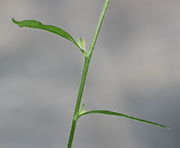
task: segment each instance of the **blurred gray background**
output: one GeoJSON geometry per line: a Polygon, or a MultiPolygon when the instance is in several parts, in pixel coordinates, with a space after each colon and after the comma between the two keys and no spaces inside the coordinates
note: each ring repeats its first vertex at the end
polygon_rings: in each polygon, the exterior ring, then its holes
{"type": "MultiPolygon", "coordinates": [[[[100,35],[95,50],[90,67],[87,84],[84,95],[83,101],[86,105],[86,109],[108,109],[136,116],[168,125],[171,129],[164,129],[122,118],[99,115],[90,115],[79,120],[75,138],[73,148],[176,148],[180,147],[180,121],[179,117],[180,109],[180,19],[180,0],[112,0],[100,35]]],[[[12,16],[18,20],[29,19],[35,19],[47,24],[51,24],[59,26],[69,32],[76,38],[83,37],[87,43],[88,46],[96,26],[96,23],[103,4],[103,0],[13,0],[0,0],[0,116],[0,147],[5,148],[65,148],[67,142],[73,109],[79,85],[82,63],[82,56],[76,47],[68,41],[50,33],[43,31],[24,28],[20,28],[11,22],[12,16]]]]}

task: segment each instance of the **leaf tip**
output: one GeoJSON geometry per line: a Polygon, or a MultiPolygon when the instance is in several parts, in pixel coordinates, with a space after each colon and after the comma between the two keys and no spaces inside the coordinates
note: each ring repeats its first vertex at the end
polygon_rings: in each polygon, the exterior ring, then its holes
{"type": "Polygon", "coordinates": [[[13,18],[12,17],[12,22],[15,23],[17,23],[17,21],[13,18]]]}
{"type": "Polygon", "coordinates": [[[18,24],[19,22],[13,18],[12,19],[13,23],[18,24]]]}
{"type": "Polygon", "coordinates": [[[18,21],[17,21],[13,18],[12,17],[12,22],[18,25],[19,25],[18,21]]]}
{"type": "Polygon", "coordinates": [[[171,129],[167,126],[163,125],[158,125],[162,128],[164,128],[171,129]]]}
{"type": "Polygon", "coordinates": [[[21,22],[19,22],[13,18],[12,17],[12,22],[16,24],[20,27],[24,27],[19,23],[21,22]]]}

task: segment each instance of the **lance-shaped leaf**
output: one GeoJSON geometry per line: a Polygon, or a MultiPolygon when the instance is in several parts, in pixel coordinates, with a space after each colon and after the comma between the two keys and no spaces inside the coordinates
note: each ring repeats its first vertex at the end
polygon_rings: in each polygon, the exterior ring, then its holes
{"type": "Polygon", "coordinates": [[[131,116],[124,114],[116,112],[105,110],[92,110],[90,111],[82,112],[79,116],[79,117],[90,114],[102,114],[111,115],[123,117],[127,118],[141,122],[142,122],[146,123],[151,124],[165,128],[166,128],[168,127],[161,124],[146,120],[132,116],[131,116]]]}
{"type": "Polygon", "coordinates": [[[77,43],[71,35],[62,29],[52,25],[45,25],[38,21],[34,20],[29,20],[17,21],[13,18],[12,17],[12,21],[16,24],[21,27],[26,27],[38,29],[45,30],[56,34],[64,38],[65,38],[75,44],[81,51],[82,52],[84,52],[77,43]]]}

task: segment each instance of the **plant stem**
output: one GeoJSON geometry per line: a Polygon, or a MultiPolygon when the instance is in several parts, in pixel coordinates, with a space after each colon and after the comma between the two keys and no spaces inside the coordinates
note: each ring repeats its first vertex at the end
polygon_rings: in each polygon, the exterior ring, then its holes
{"type": "Polygon", "coordinates": [[[89,58],[91,58],[93,52],[97,39],[98,36],[103,23],[104,18],[107,11],[108,5],[109,7],[110,0],[105,0],[103,9],[102,10],[101,14],[98,21],[95,33],[94,35],[89,49],[87,55],[91,57],[89,58]]]}
{"type": "Polygon", "coordinates": [[[72,120],[71,129],[69,137],[69,139],[68,143],[67,148],[71,148],[72,147],[72,143],[74,138],[74,134],[76,127],[77,120],[78,118],[78,114],[80,107],[83,93],[86,79],[89,65],[89,61],[88,63],[89,60],[85,57],[84,65],[83,67],[83,71],[81,79],[80,86],[77,99],[74,111],[73,119],[72,120]]]}
{"type": "Polygon", "coordinates": [[[88,71],[91,58],[93,52],[97,39],[98,36],[103,23],[104,17],[106,13],[109,3],[110,0],[105,0],[103,8],[100,16],[99,19],[94,36],[93,37],[90,47],[88,51],[84,57],[83,73],[82,73],[80,85],[78,94],[74,111],[73,118],[72,120],[70,133],[68,142],[67,147],[68,148],[72,148],[73,138],[74,140],[74,135],[78,118],[79,116],[79,112],[81,105],[82,97],[84,90],[86,80],[88,71]]]}

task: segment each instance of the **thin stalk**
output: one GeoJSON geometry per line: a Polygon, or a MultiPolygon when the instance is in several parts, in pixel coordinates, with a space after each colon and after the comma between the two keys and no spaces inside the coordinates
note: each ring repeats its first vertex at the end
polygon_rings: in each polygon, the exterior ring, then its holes
{"type": "Polygon", "coordinates": [[[71,148],[72,146],[73,141],[74,137],[75,129],[76,129],[76,125],[78,117],[78,113],[81,105],[81,102],[83,93],[86,80],[88,69],[89,65],[89,61],[85,56],[85,59],[83,69],[83,73],[82,73],[80,85],[77,99],[74,111],[74,113],[72,121],[70,133],[68,143],[67,148],[71,148]]]}
{"type": "Polygon", "coordinates": [[[78,94],[74,111],[73,118],[72,120],[70,133],[68,142],[67,147],[68,148],[72,148],[73,138],[74,140],[74,135],[78,118],[79,117],[79,113],[81,105],[82,98],[86,81],[88,71],[91,58],[93,52],[97,39],[98,36],[103,23],[104,17],[106,13],[109,3],[110,0],[105,0],[103,8],[97,24],[96,30],[91,43],[90,47],[88,51],[84,57],[83,73],[82,74],[80,84],[79,90],[78,94]]]}
{"type": "Polygon", "coordinates": [[[98,36],[103,23],[104,18],[108,8],[110,1],[111,0],[105,0],[103,9],[102,10],[101,14],[98,21],[95,33],[92,40],[90,47],[88,51],[87,56],[90,56],[91,57],[94,50],[94,49],[98,36]]]}

